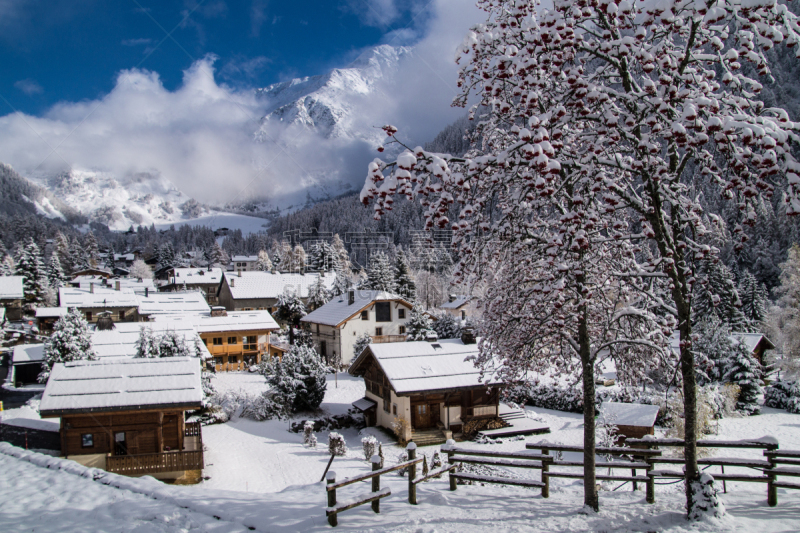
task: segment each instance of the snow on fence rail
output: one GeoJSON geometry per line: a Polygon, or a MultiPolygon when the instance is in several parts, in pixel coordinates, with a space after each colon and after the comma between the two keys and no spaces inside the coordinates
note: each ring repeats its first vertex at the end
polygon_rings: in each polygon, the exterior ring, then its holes
{"type": "Polygon", "coordinates": [[[366,503],[372,503],[372,510],[376,513],[380,513],[380,499],[390,496],[391,492],[388,488],[380,489],[380,476],[394,471],[409,468],[409,503],[416,505],[416,484],[433,476],[427,476],[421,479],[416,479],[416,465],[424,460],[416,457],[416,445],[412,441],[407,447],[409,460],[390,467],[380,468],[381,460],[380,456],[374,454],[371,459],[372,472],[362,475],[349,478],[336,482],[334,471],[328,471],[327,476],[327,484],[326,489],[328,497],[328,504],[326,510],[326,514],[329,524],[334,527],[338,525],[338,514],[366,503]],[[365,480],[372,479],[372,488],[371,492],[354,497],[341,502],[337,502],[337,489],[365,480]]]}

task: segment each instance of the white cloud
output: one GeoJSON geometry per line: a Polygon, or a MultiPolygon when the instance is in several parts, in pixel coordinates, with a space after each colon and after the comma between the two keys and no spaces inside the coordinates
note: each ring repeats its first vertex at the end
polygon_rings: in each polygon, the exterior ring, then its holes
{"type": "Polygon", "coordinates": [[[32,79],[24,79],[16,82],[14,84],[15,87],[27,95],[30,96],[43,93],[43,89],[39,83],[32,79]]]}
{"type": "Polygon", "coordinates": [[[347,11],[351,12],[356,15],[363,24],[383,28],[387,27],[400,16],[401,10],[394,0],[347,0],[343,7],[347,11]]]}

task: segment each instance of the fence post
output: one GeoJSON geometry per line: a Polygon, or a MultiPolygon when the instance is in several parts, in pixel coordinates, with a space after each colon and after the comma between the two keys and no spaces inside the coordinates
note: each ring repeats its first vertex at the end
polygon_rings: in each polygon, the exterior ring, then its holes
{"type": "MultiPolygon", "coordinates": [[[[336,497],[336,490],[332,489],[327,491],[328,499],[328,507],[332,508],[337,504],[336,497]]],[[[328,521],[330,525],[334,527],[338,525],[338,519],[336,513],[329,513],[328,516],[328,521]]],[[[335,483],[336,477],[336,473],[333,471],[329,471],[326,475],[327,484],[330,485],[335,483]]]]}
{"type": "MultiPolygon", "coordinates": [[[[638,487],[637,481],[633,480],[635,481],[632,481],[632,491],[637,491],[638,487]]],[[[636,473],[637,471],[634,467],[632,470],[632,476],[635,477],[636,477],[636,473]]]]}
{"type": "MultiPolygon", "coordinates": [[[[549,461],[542,460],[542,482],[545,483],[541,493],[543,498],[549,498],[549,474],[548,476],[549,468],[549,461]]],[[[549,455],[549,450],[543,447],[540,452],[544,455],[549,455]]]]}
{"type": "MultiPolygon", "coordinates": [[[[654,456],[649,454],[645,456],[645,461],[648,465],[646,472],[648,479],[646,483],[646,502],[649,504],[654,504],[655,500],[655,476],[653,475],[654,467],[654,456]]],[[[649,443],[645,443],[645,447],[648,451],[654,449],[649,443]]]]}
{"type": "MultiPolygon", "coordinates": [[[[770,507],[774,507],[778,505],[777,489],[774,485],[777,476],[773,473],[776,466],[776,457],[773,455],[768,455],[769,466],[768,477],[768,504],[770,507]]],[[[774,451],[778,449],[778,443],[767,445],[767,451],[774,451]]]]}
{"type": "MultiPolygon", "coordinates": [[[[372,469],[373,472],[381,468],[381,459],[379,455],[376,454],[371,457],[372,469]]],[[[380,491],[380,475],[375,475],[372,479],[372,492],[374,493],[380,491]]],[[[376,499],[371,503],[372,509],[375,513],[380,513],[380,499],[376,499]]]]}
{"type": "MultiPolygon", "coordinates": [[[[416,485],[414,482],[416,475],[416,464],[409,465],[408,497],[409,504],[415,505],[417,504],[416,491],[416,485]]],[[[410,461],[416,459],[416,450],[417,446],[413,441],[408,443],[407,447],[408,459],[410,461]]]]}
{"type": "MultiPolygon", "coordinates": [[[[455,441],[452,439],[448,439],[442,449],[446,451],[448,458],[448,465],[454,464],[452,459],[454,455],[453,449],[455,446],[455,441]]],[[[453,469],[448,473],[449,477],[450,491],[455,491],[457,488],[456,480],[453,476],[453,469]]]]}

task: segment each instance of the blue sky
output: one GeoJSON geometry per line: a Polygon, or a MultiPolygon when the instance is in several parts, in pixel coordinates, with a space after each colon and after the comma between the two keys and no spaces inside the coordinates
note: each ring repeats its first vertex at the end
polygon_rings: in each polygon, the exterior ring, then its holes
{"type": "Polygon", "coordinates": [[[0,0],[0,93],[5,101],[1,103],[0,116],[16,110],[37,116],[57,102],[95,99],[112,91],[119,70],[135,68],[157,72],[166,89],[173,90],[181,84],[184,70],[209,53],[218,57],[215,65],[217,81],[235,87],[259,87],[294,77],[317,74],[348,63],[363,49],[380,43],[409,44],[415,41],[428,16],[425,3],[378,0],[247,1],[195,0],[158,2],[151,0],[82,1],[0,0]]]}

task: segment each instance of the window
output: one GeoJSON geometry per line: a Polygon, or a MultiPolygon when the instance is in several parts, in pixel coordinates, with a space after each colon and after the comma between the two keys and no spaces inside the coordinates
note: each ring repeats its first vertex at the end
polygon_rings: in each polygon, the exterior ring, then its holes
{"type": "Polygon", "coordinates": [[[222,338],[213,338],[213,345],[216,346],[220,346],[224,343],[222,343],[222,338]]]}
{"type": "Polygon", "coordinates": [[[221,357],[215,357],[214,360],[215,365],[222,366],[223,364],[223,358],[221,357]]]}
{"type": "Polygon", "coordinates": [[[318,336],[320,333],[320,325],[318,324],[316,324],[316,332],[318,336]]]}
{"type": "Polygon", "coordinates": [[[390,404],[389,400],[385,399],[383,401],[383,408],[386,413],[390,413],[390,404]]]}
{"type": "Polygon", "coordinates": [[[126,314],[125,310],[120,310],[119,313],[119,319],[120,321],[125,319],[125,314],[126,314]]]}
{"type": "Polygon", "coordinates": [[[82,434],[81,437],[81,442],[82,448],[89,448],[93,447],[93,434],[82,434]]]}
{"type": "Polygon", "coordinates": [[[361,314],[361,320],[365,321],[369,320],[369,315],[368,311],[362,311],[361,314]]]}
{"type": "Polygon", "coordinates": [[[462,310],[461,313],[461,318],[462,320],[466,320],[466,315],[465,311],[462,310]]]}
{"type": "Polygon", "coordinates": [[[245,350],[257,350],[257,336],[253,335],[254,336],[243,336],[242,340],[245,350]]]}
{"type": "Polygon", "coordinates": [[[405,334],[406,332],[406,327],[404,326],[399,326],[399,333],[401,334],[405,334]]]}
{"type": "Polygon", "coordinates": [[[232,345],[238,344],[238,340],[237,337],[228,337],[228,344],[234,344],[232,345]]]}
{"type": "Polygon", "coordinates": [[[92,320],[92,312],[88,311],[86,313],[86,318],[87,322],[91,322],[92,320]]]}
{"type": "Polygon", "coordinates": [[[382,329],[381,327],[377,327],[375,330],[375,335],[378,336],[382,336],[383,334],[382,329]]]}
{"type": "Polygon", "coordinates": [[[405,319],[406,317],[406,310],[405,308],[402,308],[398,309],[398,318],[401,319],[405,319]]]}
{"type": "Polygon", "coordinates": [[[393,404],[392,409],[392,413],[393,415],[397,416],[397,404],[393,404]]]}
{"type": "Polygon", "coordinates": [[[376,322],[391,322],[391,302],[376,302],[375,305],[376,318],[376,322]]]}
{"type": "Polygon", "coordinates": [[[320,355],[324,357],[327,357],[327,345],[326,341],[321,341],[320,344],[320,355]]]}
{"type": "Polygon", "coordinates": [[[228,356],[228,361],[229,365],[239,366],[238,365],[238,361],[236,356],[228,356]]]}
{"type": "Polygon", "coordinates": [[[247,366],[254,366],[256,363],[256,356],[252,355],[248,355],[250,356],[245,356],[244,361],[247,366]]]}

